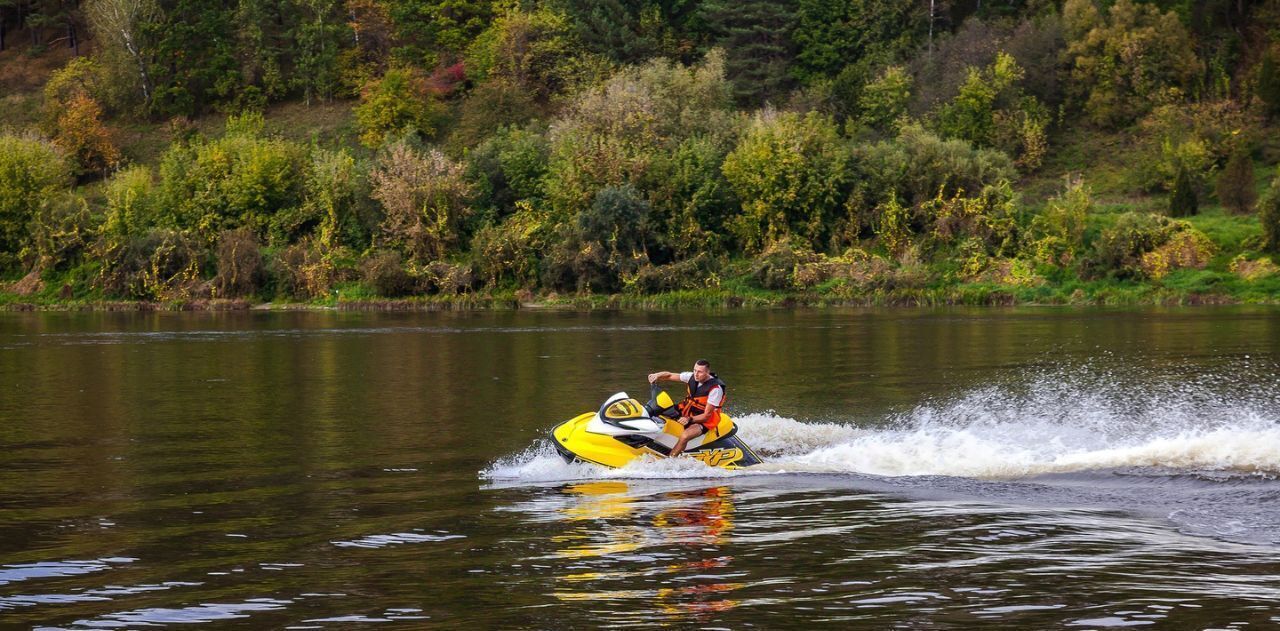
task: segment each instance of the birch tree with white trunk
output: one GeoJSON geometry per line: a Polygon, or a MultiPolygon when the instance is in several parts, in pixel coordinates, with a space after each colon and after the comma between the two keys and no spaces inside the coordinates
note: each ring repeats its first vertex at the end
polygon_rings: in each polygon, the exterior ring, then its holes
{"type": "Polygon", "coordinates": [[[160,14],[156,0],[90,0],[84,9],[90,25],[98,39],[114,49],[117,54],[122,53],[136,68],[136,73],[144,104],[151,104],[153,89],[147,68],[148,60],[140,36],[142,26],[147,22],[158,18],[160,14]]]}

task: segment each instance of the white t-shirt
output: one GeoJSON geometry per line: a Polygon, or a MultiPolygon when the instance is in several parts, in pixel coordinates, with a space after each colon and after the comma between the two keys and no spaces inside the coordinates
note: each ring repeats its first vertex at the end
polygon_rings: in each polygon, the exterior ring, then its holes
{"type": "MultiPolygon", "coordinates": [[[[724,391],[722,387],[716,385],[708,395],[708,405],[717,407],[718,408],[722,407],[724,396],[724,391]]],[[[687,384],[693,377],[693,371],[680,372],[679,379],[687,384]]]]}

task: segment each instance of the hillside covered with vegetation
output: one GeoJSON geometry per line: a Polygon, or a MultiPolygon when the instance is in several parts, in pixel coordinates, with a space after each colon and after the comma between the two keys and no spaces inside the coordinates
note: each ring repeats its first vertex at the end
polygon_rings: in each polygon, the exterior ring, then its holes
{"type": "Polygon", "coordinates": [[[349,303],[394,298],[456,303],[576,300],[608,304],[742,303],[788,300],[906,304],[1280,301],[1280,273],[1272,258],[1280,248],[1280,139],[1280,0],[1139,1],[749,0],[238,0],[0,0],[0,303],[71,304],[113,300],[349,303]]]}

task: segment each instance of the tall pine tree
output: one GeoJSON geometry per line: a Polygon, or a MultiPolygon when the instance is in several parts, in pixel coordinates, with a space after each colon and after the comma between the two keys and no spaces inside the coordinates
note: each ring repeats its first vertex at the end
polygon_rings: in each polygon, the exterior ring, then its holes
{"type": "Polygon", "coordinates": [[[203,112],[217,104],[231,102],[239,92],[242,85],[242,77],[235,44],[235,13],[227,8],[226,3],[215,0],[161,0],[159,18],[142,25],[143,38],[154,52],[152,70],[149,74],[155,85],[152,110],[161,115],[189,115],[203,112]]]}
{"type": "Polygon", "coordinates": [[[794,11],[790,2],[766,0],[707,0],[700,9],[699,19],[708,37],[709,45],[723,47],[726,53],[726,73],[732,82],[736,99],[742,104],[757,105],[767,101],[778,101],[785,97],[794,84],[791,68],[794,57],[794,47],[791,36],[794,20],[794,11]]]}
{"type": "Polygon", "coordinates": [[[675,58],[687,63],[695,61],[693,37],[689,30],[691,20],[696,14],[698,2],[692,0],[550,0],[547,4],[550,9],[566,14],[575,26],[577,37],[588,50],[624,64],[641,63],[654,56],[665,56],[675,58]]]}
{"type": "Polygon", "coordinates": [[[1189,170],[1186,166],[1180,166],[1170,195],[1169,210],[1169,215],[1173,217],[1188,217],[1198,213],[1198,195],[1189,170]]]}

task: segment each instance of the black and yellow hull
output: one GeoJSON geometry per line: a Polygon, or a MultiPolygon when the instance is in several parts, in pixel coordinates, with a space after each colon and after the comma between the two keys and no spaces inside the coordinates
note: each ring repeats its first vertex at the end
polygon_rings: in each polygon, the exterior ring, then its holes
{"type": "MultiPolygon", "coordinates": [[[[665,419],[664,436],[654,437],[639,435],[614,436],[587,431],[587,426],[596,415],[592,413],[585,413],[558,425],[552,431],[552,441],[558,453],[569,462],[586,462],[618,469],[642,457],[669,457],[670,447],[683,430],[681,425],[670,419],[665,419]]],[[[761,459],[737,436],[737,425],[726,415],[722,415],[717,427],[690,444],[682,456],[699,460],[710,466],[731,469],[736,469],[761,463],[761,459]]]]}

